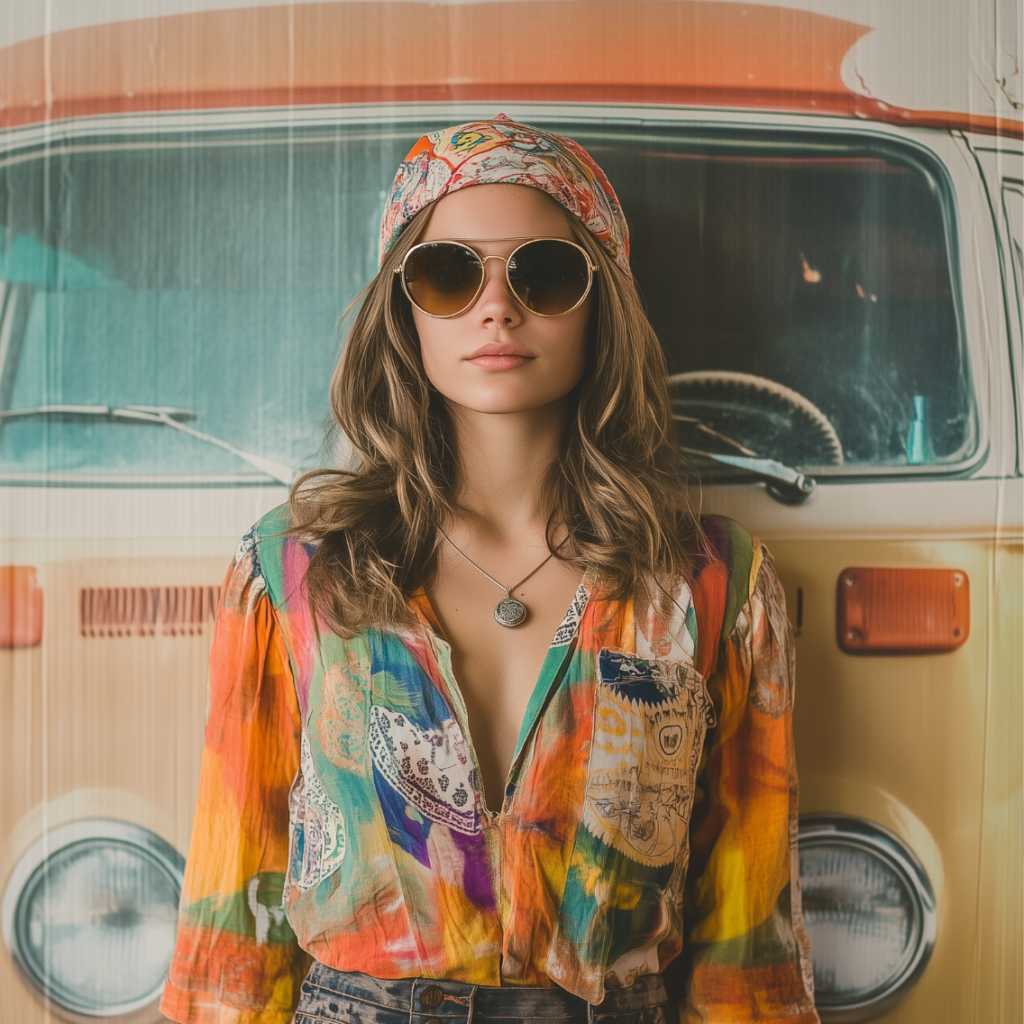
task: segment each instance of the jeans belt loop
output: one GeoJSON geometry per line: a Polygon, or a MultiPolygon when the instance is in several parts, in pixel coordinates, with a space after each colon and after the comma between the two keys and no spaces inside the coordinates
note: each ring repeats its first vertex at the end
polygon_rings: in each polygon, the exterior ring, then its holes
{"type": "Polygon", "coordinates": [[[477,990],[477,986],[473,985],[469,994],[469,1003],[466,1024],[473,1024],[475,1001],[475,997],[477,990]]]}

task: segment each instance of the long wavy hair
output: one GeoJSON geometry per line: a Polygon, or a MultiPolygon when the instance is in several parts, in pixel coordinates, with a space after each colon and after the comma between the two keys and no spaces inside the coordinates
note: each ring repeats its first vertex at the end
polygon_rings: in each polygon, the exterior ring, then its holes
{"type": "MultiPolygon", "coordinates": [[[[426,378],[409,302],[396,282],[395,270],[426,227],[430,206],[413,218],[389,251],[377,275],[353,303],[354,318],[329,388],[334,421],[353,449],[352,467],[314,470],[297,479],[290,494],[293,533],[318,542],[305,576],[308,598],[321,619],[339,634],[350,636],[361,628],[411,623],[408,596],[434,579],[441,540],[438,530],[459,513],[459,460],[446,402],[426,378]]],[[[598,267],[584,374],[573,392],[565,435],[548,477],[548,545],[557,558],[595,567],[608,597],[618,599],[641,592],[650,580],[668,581],[686,574],[701,531],[689,508],[675,440],[664,356],[635,286],[579,220],[566,213],[574,236],[598,267]],[[566,531],[569,541],[556,549],[557,538],[566,531]]]]}

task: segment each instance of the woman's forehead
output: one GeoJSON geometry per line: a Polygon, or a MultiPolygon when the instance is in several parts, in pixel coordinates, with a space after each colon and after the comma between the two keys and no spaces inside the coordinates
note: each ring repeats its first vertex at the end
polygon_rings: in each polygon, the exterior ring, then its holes
{"type": "Polygon", "coordinates": [[[567,213],[550,197],[536,188],[513,184],[485,184],[464,188],[441,198],[435,203],[428,224],[420,240],[427,241],[439,238],[487,239],[542,235],[572,238],[567,213]]]}

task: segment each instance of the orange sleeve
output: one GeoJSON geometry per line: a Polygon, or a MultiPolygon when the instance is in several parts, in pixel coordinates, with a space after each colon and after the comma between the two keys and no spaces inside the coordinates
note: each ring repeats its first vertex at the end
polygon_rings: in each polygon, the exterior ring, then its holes
{"type": "Polygon", "coordinates": [[[717,725],[710,731],[698,778],[698,798],[691,824],[691,859],[686,895],[689,983],[683,1019],[689,1024],[770,1024],[817,1024],[809,950],[801,913],[797,848],[797,779],[793,740],[794,650],[782,589],[768,553],[756,545],[750,593],[721,649],[707,686],[717,714],[717,725]]]}
{"type": "Polygon", "coordinates": [[[287,652],[259,571],[256,549],[248,538],[229,569],[217,618],[210,663],[209,699],[199,792],[181,902],[177,941],[160,1010],[172,1020],[185,1024],[284,1024],[290,1022],[309,961],[297,944],[281,903],[289,853],[288,794],[299,767],[300,715],[287,652]]]}

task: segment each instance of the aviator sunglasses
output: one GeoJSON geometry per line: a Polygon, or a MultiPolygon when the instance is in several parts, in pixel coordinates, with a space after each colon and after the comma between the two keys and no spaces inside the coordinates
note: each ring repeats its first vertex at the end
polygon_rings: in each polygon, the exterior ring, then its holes
{"type": "MultiPolygon", "coordinates": [[[[464,241],[452,239],[423,242],[412,247],[394,273],[400,276],[404,292],[411,302],[424,313],[434,318],[449,318],[463,313],[473,305],[485,285],[485,261],[496,258],[504,262],[506,279],[511,292],[526,309],[539,316],[555,317],[567,314],[578,308],[588,295],[597,269],[584,249],[574,242],[559,237],[527,237],[508,257],[481,254],[464,241]]],[[[520,241],[518,237],[486,241],[520,241]]]]}

